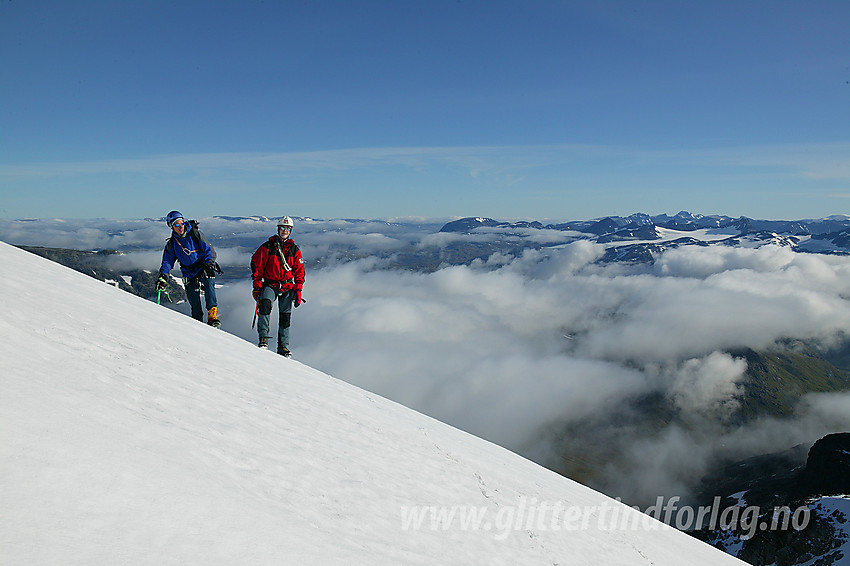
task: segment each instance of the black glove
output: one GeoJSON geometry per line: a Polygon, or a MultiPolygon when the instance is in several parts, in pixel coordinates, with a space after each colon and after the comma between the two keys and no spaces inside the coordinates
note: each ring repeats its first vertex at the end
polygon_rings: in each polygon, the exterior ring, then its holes
{"type": "Polygon", "coordinates": [[[159,277],[156,281],[156,290],[159,291],[166,290],[168,285],[167,280],[165,274],[161,273],[159,277]]]}
{"type": "Polygon", "coordinates": [[[208,264],[204,266],[204,267],[200,275],[207,278],[214,278],[216,274],[216,269],[214,264],[208,264]]]}

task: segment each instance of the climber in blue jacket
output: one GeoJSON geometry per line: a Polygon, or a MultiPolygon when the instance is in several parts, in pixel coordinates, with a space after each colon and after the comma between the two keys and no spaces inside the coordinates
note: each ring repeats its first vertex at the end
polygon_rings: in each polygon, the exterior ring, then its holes
{"type": "Polygon", "coordinates": [[[207,324],[217,328],[221,326],[218,316],[214,280],[216,273],[221,271],[216,262],[216,252],[199,229],[197,221],[192,220],[187,222],[179,211],[170,211],[165,219],[172,232],[163,251],[159,277],[156,284],[157,290],[167,288],[167,276],[174,267],[175,262],[179,262],[186,292],[191,308],[191,315],[195,319],[203,322],[203,311],[201,305],[200,294],[203,289],[207,311],[207,324]]]}

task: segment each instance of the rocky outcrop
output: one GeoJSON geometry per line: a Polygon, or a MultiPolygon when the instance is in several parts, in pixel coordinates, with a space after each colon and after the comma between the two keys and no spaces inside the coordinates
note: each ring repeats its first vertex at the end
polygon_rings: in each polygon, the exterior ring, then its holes
{"type": "Polygon", "coordinates": [[[817,441],[810,450],[805,468],[796,482],[792,497],[799,500],[818,496],[842,494],[850,496],[850,432],[829,435],[817,441]]]}
{"type": "MultiPolygon", "coordinates": [[[[815,561],[820,566],[830,566],[850,556],[850,516],[841,509],[847,509],[846,499],[828,496],[850,496],[850,432],[826,435],[811,446],[804,467],[796,466],[798,447],[785,453],[762,456],[728,466],[725,470],[734,476],[715,478],[714,493],[725,495],[724,501],[729,502],[728,495],[735,494],[751,509],[758,507],[759,515],[751,525],[739,525],[727,530],[705,528],[690,534],[755,566],[795,566],[815,561]]],[[[711,487],[707,485],[703,497],[712,492],[711,487]]]]}

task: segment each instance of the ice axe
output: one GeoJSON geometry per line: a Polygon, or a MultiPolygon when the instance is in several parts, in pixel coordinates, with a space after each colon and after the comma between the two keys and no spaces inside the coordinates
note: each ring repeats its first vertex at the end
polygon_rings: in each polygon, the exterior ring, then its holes
{"type": "Polygon", "coordinates": [[[161,303],[161,295],[164,293],[169,302],[173,302],[167,289],[159,289],[157,292],[157,304],[160,305],[161,303]]]}

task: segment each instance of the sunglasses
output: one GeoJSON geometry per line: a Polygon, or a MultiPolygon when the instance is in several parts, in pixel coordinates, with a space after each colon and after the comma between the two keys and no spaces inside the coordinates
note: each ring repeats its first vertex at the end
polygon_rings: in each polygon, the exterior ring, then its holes
{"type": "Polygon", "coordinates": [[[185,223],[182,221],[177,221],[172,224],[172,227],[180,227],[184,226],[185,223]]]}

